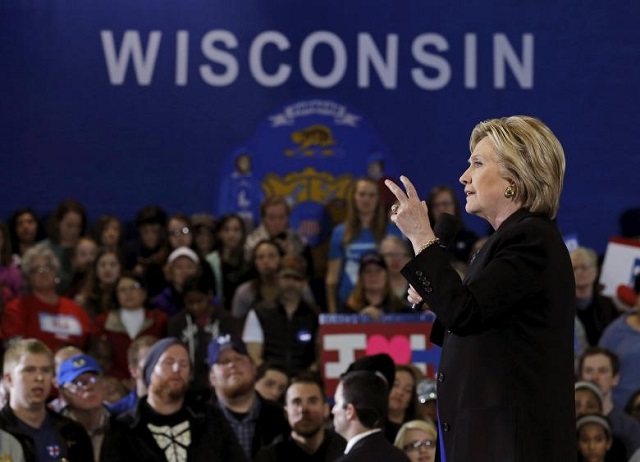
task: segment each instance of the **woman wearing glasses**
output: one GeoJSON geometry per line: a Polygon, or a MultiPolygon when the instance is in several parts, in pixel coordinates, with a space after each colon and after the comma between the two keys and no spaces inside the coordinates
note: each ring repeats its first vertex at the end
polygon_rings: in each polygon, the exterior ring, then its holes
{"type": "Polygon", "coordinates": [[[437,435],[437,431],[435,427],[432,423],[422,420],[414,420],[404,423],[398,432],[395,440],[394,445],[403,450],[408,457],[413,462],[434,462],[436,454],[437,435]]]}
{"type": "Polygon", "coordinates": [[[28,287],[27,294],[13,300],[6,307],[2,316],[2,328],[5,342],[9,342],[21,338],[35,338],[40,340],[52,350],[56,350],[63,345],[72,344],[82,348],[86,347],[91,330],[91,322],[88,314],[82,307],[66,297],[58,295],[56,291],[59,279],[57,275],[60,268],[60,262],[48,245],[41,243],[28,250],[23,256],[22,265],[23,276],[28,287]]]}

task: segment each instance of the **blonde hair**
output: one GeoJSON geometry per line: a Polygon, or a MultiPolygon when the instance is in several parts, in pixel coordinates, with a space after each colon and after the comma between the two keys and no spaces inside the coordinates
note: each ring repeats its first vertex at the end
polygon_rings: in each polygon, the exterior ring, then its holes
{"type": "Polygon", "coordinates": [[[493,145],[501,172],[505,178],[515,184],[515,195],[513,200],[522,203],[524,208],[532,212],[545,214],[552,219],[557,215],[565,170],[565,158],[562,146],[550,129],[539,119],[527,116],[513,116],[480,122],[473,130],[470,139],[471,152],[481,140],[488,136],[493,145]]]}
{"type": "Polygon", "coordinates": [[[40,340],[32,338],[18,340],[12,344],[4,353],[3,370],[4,373],[10,373],[26,354],[39,354],[46,355],[50,360],[51,366],[54,367],[54,359],[53,354],[49,347],[40,340]]]}
{"type": "Polygon", "coordinates": [[[572,260],[575,259],[587,262],[593,267],[597,267],[598,261],[598,257],[595,251],[591,249],[583,247],[577,247],[569,253],[572,260]]]}
{"type": "Polygon", "coordinates": [[[423,420],[412,420],[403,424],[399,430],[397,434],[393,445],[402,450],[404,450],[404,446],[408,443],[407,441],[407,436],[408,430],[421,430],[425,432],[432,438],[437,441],[437,430],[435,426],[431,421],[423,420]]]}

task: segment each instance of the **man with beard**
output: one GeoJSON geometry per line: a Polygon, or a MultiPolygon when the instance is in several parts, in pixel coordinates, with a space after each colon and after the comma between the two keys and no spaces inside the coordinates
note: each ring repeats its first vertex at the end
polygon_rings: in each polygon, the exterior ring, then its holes
{"type": "Polygon", "coordinates": [[[276,443],[261,450],[256,457],[256,462],[273,462],[293,460],[303,462],[333,462],[342,455],[346,445],[346,440],[333,431],[324,429],[331,410],[325,400],[324,386],[322,380],[318,375],[310,373],[302,373],[293,379],[286,392],[285,399],[286,403],[285,409],[291,432],[288,438],[281,437],[276,443]]]}
{"type": "Polygon", "coordinates": [[[136,408],[113,419],[111,430],[104,442],[102,460],[111,462],[124,461],[208,462],[219,461],[245,461],[242,450],[220,411],[201,400],[188,398],[186,393],[188,388],[191,369],[188,350],[177,338],[169,337],[155,343],[148,352],[143,371],[143,375],[148,388],[148,396],[139,398],[136,408]]]}
{"type": "Polygon", "coordinates": [[[304,370],[317,370],[317,333],[319,325],[318,317],[319,309],[305,300],[305,292],[308,288],[308,284],[305,261],[301,257],[285,256],[281,264],[278,280],[278,295],[275,301],[264,301],[259,303],[248,314],[243,333],[243,339],[247,344],[251,357],[258,364],[265,361],[282,365],[293,375],[304,370]]]}
{"type": "Polygon", "coordinates": [[[210,382],[215,391],[218,406],[222,411],[233,430],[248,459],[253,459],[261,448],[272,443],[280,435],[285,435],[290,431],[280,406],[264,399],[255,391],[256,369],[242,340],[231,334],[218,337],[210,343],[208,353],[210,368],[210,382]]]}

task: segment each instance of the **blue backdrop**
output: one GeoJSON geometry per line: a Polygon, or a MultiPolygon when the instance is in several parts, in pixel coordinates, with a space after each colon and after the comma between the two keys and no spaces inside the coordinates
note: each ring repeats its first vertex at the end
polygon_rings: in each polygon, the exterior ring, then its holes
{"type": "MultiPolygon", "coordinates": [[[[513,114],[533,114],[548,123],[565,147],[568,168],[558,221],[564,234],[576,233],[580,242],[603,252],[607,239],[618,232],[618,215],[626,208],[639,205],[640,139],[638,132],[640,65],[640,1],[605,2],[592,0],[563,2],[517,1],[332,1],[108,0],[3,0],[0,4],[0,152],[2,156],[0,217],[27,204],[46,214],[63,198],[76,197],[86,205],[92,218],[105,211],[129,220],[140,206],[149,203],[163,204],[169,212],[218,212],[221,185],[231,173],[232,158],[239,148],[251,147],[261,169],[255,178],[263,195],[266,175],[273,171],[279,180],[308,168],[329,182],[345,174],[362,175],[370,155],[382,152],[392,177],[404,172],[414,180],[425,195],[434,184],[455,184],[467,161],[469,132],[479,120],[513,114]],[[308,101],[323,101],[312,113],[299,113],[284,133],[276,133],[271,118],[308,101]],[[317,108],[331,105],[357,117],[359,133],[346,135],[340,117],[317,108]]],[[[466,219],[470,227],[484,233],[485,223],[471,216],[466,219]]],[[[311,196],[298,196],[292,200],[299,203],[311,196]]]]}

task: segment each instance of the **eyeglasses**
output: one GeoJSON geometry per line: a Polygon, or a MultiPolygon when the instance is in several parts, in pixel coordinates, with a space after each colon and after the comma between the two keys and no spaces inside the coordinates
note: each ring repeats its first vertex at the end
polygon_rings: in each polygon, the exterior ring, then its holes
{"type": "Polygon", "coordinates": [[[406,451],[415,451],[419,450],[420,447],[424,447],[428,449],[435,449],[436,445],[436,441],[432,440],[424,440],[420,441],[416,441],[406,444],[403,449],[406,451]]]}
{"type": "Polygon", "coordinates": [[[185,227],[173,229],[169,231],[169,235],[176,237],[182,235],[187,235],[191,232],[190,228],[185,226],[185,227]]]}
{"type": "Polygon", "coordinates": [[[97,375],[91,375],[83,379],[79,378],[66,384],[65,383],[65,388],[69,391],[74,394],[78,393],[81,389],[86,387],[89,385],[95,385],[101,378],[97,375]]]}
{"type": "Polygon", "coordinates": [[[182,369],[187,369],[190,367],[190,363],[187,361],[177,361],[171,358],[168,358],[158,363],[158,364],[162,370],[165,370],[178,371],[182,369]]]}
{"type": "Polygon", "coordinates": [[[118,287],[117,290],[118,293],[132,292],[141,289],[141,285],[138,283],[136,283],[130,286],[126,286],[118,287]]]}
{"type": "Polygon", "coordinates": [[[52,266],[46,265],[42,265],[40,266],[36,266],[30,270],[31,273],[42,274],[46,274],[52,272],[54,268],[52,266]]]}

